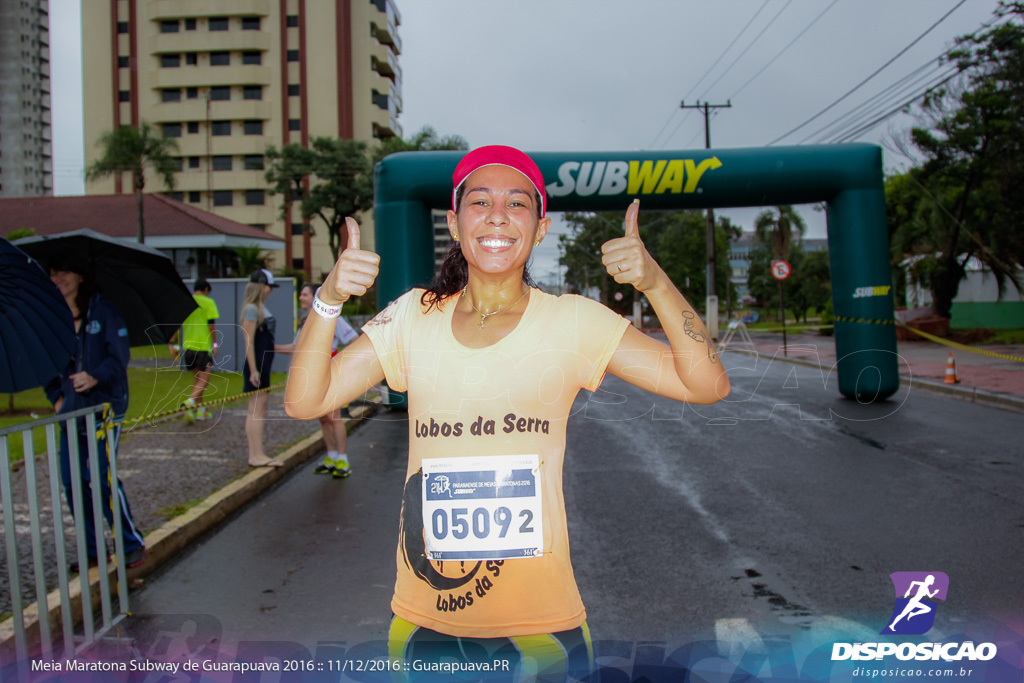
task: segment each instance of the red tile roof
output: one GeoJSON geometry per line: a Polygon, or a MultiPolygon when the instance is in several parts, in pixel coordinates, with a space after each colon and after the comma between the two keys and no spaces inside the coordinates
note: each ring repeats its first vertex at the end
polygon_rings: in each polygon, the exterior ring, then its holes
{"type": "MultiPolygon", "coordinates": [[[[89,228],[112,237],[123,238],[136,237],[138,230],[136,197],[130,194],[55,197],[45,196],[0,199],[0,235],[16,229],[31,228],[40,236],[58,234],[84,228],[89,228]]],[[[209,235],[216,234],[284,242],[280,238],[253,227],[207,212],[158,194],[144,194],[143,201],[145,231],[147,236],[209,235]]]]}

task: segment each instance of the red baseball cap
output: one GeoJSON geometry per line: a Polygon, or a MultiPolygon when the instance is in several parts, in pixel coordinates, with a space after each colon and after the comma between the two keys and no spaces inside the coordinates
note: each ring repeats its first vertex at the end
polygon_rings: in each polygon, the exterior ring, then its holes
{"type": "Polygon", "coordinates": [[[540,196],[541,204],[541,218],[546,214],[546,202],[545,185],[541,172],[533,160],[525,153],[512,147],[497,145],[492,145],[478,148],[466,154],[457,166],[453,175],[452,210],[456,211],[456,194],[459,188],[470,174],[482,167],[492,165],[502,165],[513,169],[524,175],[533,185],[540,196]]]}

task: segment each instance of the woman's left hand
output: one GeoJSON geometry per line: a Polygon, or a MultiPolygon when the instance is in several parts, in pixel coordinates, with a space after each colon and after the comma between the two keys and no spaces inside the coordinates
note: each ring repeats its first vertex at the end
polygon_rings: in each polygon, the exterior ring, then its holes
{"type": "Polygon", "coordinates": [[[88,391],[98,384],[97,380],[87,372],[83,371],[69,375],[76,393],[82,393],[88,391]]]}
{"type": "Polygon", "coordinates": [[[625,213],[625,236],[613,239],[602,245],[602,261],[608,272],[616,282],[632,284],[636,289],[642,292],[649,290],[657,284],[660,268],[647,251],[639,235],[638,224],[639,200],[635,199],[625,213]]]}

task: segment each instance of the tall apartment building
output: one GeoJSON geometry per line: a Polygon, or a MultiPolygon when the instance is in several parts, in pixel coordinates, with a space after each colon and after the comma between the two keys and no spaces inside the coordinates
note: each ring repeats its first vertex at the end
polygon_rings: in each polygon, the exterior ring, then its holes
{"type": "Polygon", "coordinates": [[[0,197],[16,197],[53,194],[52,167],[48,4],[47,0],[0,0],[0,197]]]}
{"type": "MultiPolygon", "coordinates": [[[[315,237],[303,230],[297,209],[283,220],[280,216],[283,197],[267,194],[264,153],[267,145],[308,144],[312,137],[324,136],[371,141],[402,134],[397,118],[401,110],[399,15],[392,0],[87,0],[83,7],[85,162],[90,165],[102,152],[95,144],[102,134],[122,125],[147,121],[178,143],[180,171],[173,198],[285,238],[284,263],[274,263],[324,274],[333,266],[325,227],[314,222],[315,237]]],[[[87,183],[87,194],[131,192],[129,176],[87,183]]],[[[165,191],[156,178],[147,179],[147,191],[165,191]]]]}

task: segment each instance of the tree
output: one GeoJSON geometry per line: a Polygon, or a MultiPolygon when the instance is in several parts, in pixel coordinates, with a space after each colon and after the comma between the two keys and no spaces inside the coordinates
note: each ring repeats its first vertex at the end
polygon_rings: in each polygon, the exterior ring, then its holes
{"type": "Polygon", "coordinates": [[[425,126],[410,138],[406,139],[396,136],[382,140],[380,144],[371,150],[371,159],[374,166],[389,155],[400,152],[419,151],[469,150],[468,142],[459,135],[440,137],[432,126],[425,126]]]}
{"type": "Polygon", "coordinates": [[[329,244],[334,260],[347,245],[347,232],[344,228],[346,216],[354,216],[373,207],[372,172],[365,142],[324,137],[314,137],[309,148],[293,143],[285,145],[279,150],[270,145],[265,152],[269,165],[264,177],[271,186],[269,194],[283,194],[282,217],[288,217],[293,201],[299,201],[301,215],[304,221],[319,217],[327,227],[329,244]]]}
{"type": "MultiPolygon", "coordinates": [[[[706,299],[706,220],[703,213],[693,211],[671,212],[642,211],[638,218],[640,232],[646,248],[686,298],[700,307],[706,299]]],[[[565,214],[571,232],[559,236],[561,253],[559,263],[567,268],[565,280],[572,291],[583,292],[597,286],[601,302],[613,308],[626,310],[632,300],[632,286],[618,284],[609,276],[601,261],[601,247],[607,240],[623,236],[622,212],[576,213],[565,214]],[[624,294],[621,304],[613,300],[616,292],[624,294]]],[[[720,217],[716,226],[716,278],[718,283],[728,283],[729,290],[719,287],[720,299],[735,298],[735,290],[729,279],[729,257],[731,240],[739,231],[724,217],[720,217]]]]}
{"type": "Polygon", "coordinates": [[[806,223],[800,214],[790,205],[777,206],[774,210],[765,209],[755,218],[755,237],[756,241],[768,247],[776,259],[788,259],[791,245],[795,236],[797,243],[801,240],[806,228],[806,223]]]}
{"type": "Polygon", "coordinates": [[[962,76],[949,87],[928,94],[917,106],[918,125],[910,131],[909,142],[924,162],[887,184],[887,200],[898,192],[902,202],[913,201],[892,231],[894,257],[916,255],[910,274],[911,280],[931,290],[936,313],[948,317],[970,259],[975,257],[995,276],[1000,296],[1009,282],[1022,292],[1019,270],[1024,261],[1024,236],[1018,228],[1024,220],[1024,155],[1024,36],[1024,3],[1003,1],[997,7],[995,20],[976,33],[961,37],[943,61],[957,63],[962,76]]]}
{"type": "Polygon", "coordinates": [[[143,208],[143,192],[145,188],[147,169],[155,172],[169,191],[174,189],[179,160],[171,155],[178,150],[176,142],[156,133],[153,127],[147,122],[142,122],[137,128],[126,125],[120,126],[117,130],[104,133],[97,144],[103,149],[101,157],[88,167],[86,174],[89,181],[127,172],[132,173],[132,185],[136,197],[138,220],[138,243],[144,243],[145,234],[143,208]]]}

